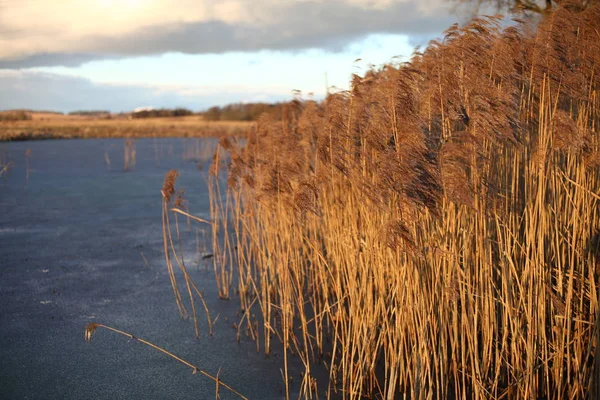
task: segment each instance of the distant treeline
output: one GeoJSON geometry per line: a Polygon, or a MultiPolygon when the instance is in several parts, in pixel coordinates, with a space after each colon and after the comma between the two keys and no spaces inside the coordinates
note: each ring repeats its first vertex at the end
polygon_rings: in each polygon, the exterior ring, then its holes
{"type": "Polygon", "coordinates": [[[221,107],[212,107],[202,114],[204,119],[210,121],[255,121],[264,113],[272,114],[276,118],[280,118],[281,116],[283,104],[279,103],[274,104],[262,103],[237,103],[235,104],[231,104],[221,107]]]}
{"type": "Polygon", "coordinates": [[[106,110],[79,110],[75,111],[69,112],[69,115],[86,116],[90,116],[94,117],[99,116],[106,116],[111,114],[110,111],[106,110]]]}
{"type": "MultiPolygon", "coordinates": [[[[186,108],[178,108],[170,109],[166,108],[156,109],[144,109],[127,113],[112,114],[109,110],[78,110],[67,113],[71,116],[80,116],[101,118],[124,117],[130,116],[135,119],[150,118],[173,117],[179,117],[197,115],[208,121],[256,121],[264,113],[270,114],[277,119],[281,118],[282,113],[283,103],[235,103],[226,105],[221,107],[217,106],[212,107],[205,111],[196,113],[186,108]]],[[[7,121],[26,120],[31,119],[31,114],[43,111],[23,110],[11,110],[4,112],[0,112],[0,121],[7,121]]],[[[42,112],[63,115],[61,112],[49,111],[42,112]]]]}
{"type": "Polygon", "coordinates": [[[57,111],[52,110],[34,109],[13,109],[11,110],[6,110],[6,112],[22,112],[30,114],[35,113],[53,114],[60,115],[64,115],[64,113],[57,111]]]}
{"type": "Polygon", "coordinates": [[[168,109],[162,108],[164,109],[157,109],[143,110],[132,112],[131,115],[134,118],[145,118],[168,117],[179,117],[193,115],[193,112],[189,110],[184,108],[168,109]]]}
{"type": "MultiPolygon", "coordinates": [[[[264,113],[271,113],[276,119],[281,117],[282,104],[278,103],[274,104],[264,103],[234,103],[222,107],[216,106],[211,108],[204,112],[197,113],[196,115],[200,115],[205,121],[255,121],[264,113]]],[[[196,113],[184,108],[168,109],[164,108],[162,109],[157,109],[143,110],[132,112],[131,115],[134,118],[177,117],[193,115],[196,113]]]]}
{"type": "Polygon", "coordinates": [[[16,111],[1,112],[0,115],[0,121],[18,121],[31,120],[32,118],[30,113],[24,110],[14,110],[16,111]]]}

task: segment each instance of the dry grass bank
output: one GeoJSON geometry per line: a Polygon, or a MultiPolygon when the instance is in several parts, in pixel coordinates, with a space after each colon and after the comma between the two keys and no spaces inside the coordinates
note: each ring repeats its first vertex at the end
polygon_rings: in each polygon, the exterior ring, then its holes
{"type": "Polygon", "coordinates": [[[390,66],[354,79],[351,92],[331,95],[323,105],[312,102],[288,104],[281,120],[262,119],[244,148],[225,138],[220,144],[232,154],[228,193],[221,193],[213,181],[213,222],[228,234],[224,240],[215,239],[215,266],[221,297],[232,297],[235,283],[245,313],[240,324],[268,355],[272,340],[281,340],[285,348],[285,376],[289,354],[298,355],[306,367],[301,392],[308,398],[337,393],[345,398],[399,398],[403,393],[414,399],[527,398],[600,398],[600,102],[600,6],[581,11],[569,6],[556,9],[536,28],[523,23],[501,30],[494,18],[482,18],[463,28],[450,28],[445,37],[398,68],[390,66]],[[315,363],[325,363],[330,371],[329,387],[318,387],[310,372],[315,363]],[[259,312],[263,323],[258,327],[250,315],[259,312]]]}
{"type": "Polygon", "coordinates": [[[198,116],[163,118],[129,119],[125,118],[103,119],[76,115],[72,116],[48,113],[31,113],[31,120],[0,121],[0,140],[15,140],[65,138],[121,138],[128,137],[133,138],[156,137],[193,137],[218,136],[225,135],[244,136],[255,124],[247,122],[212,122],[204,121],[198,116]]]}

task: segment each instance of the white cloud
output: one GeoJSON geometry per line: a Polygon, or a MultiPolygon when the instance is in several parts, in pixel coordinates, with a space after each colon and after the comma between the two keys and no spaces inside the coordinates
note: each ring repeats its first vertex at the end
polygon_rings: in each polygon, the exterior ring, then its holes
{"type": "Polygon", "coordinates": [[[233,0],[220,1],[200,0],[182,0],[175,2],[168,0],[26,0],[0,1],[0,68],[13,68],[28,65],[58,65],[77,64],[87,59],[158,53],[173,51],[189,53],[221,53],[231,51],[251,51],[266,49],[340,48],[358,37],[371,33],[395,33],[418,34],[440,32],[451,22],[447,15],[446,0],[233,0]]]}

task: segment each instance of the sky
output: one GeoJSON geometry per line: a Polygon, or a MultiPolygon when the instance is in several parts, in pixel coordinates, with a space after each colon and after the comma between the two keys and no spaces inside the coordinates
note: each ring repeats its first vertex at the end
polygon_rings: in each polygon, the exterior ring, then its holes
{"type": "Polygon", "coordinates": [[[129,111],[139,107],[185,107],[198,112],[214,105],[242,102],[272,102],[290,100],[297,89],[304,98],[322,99],[327,90],[346,90],[352,74],[363,74],[372,66],[380,66],[385,63],[405,61],[418,45],[424,45],[460,19],[451,0],[222,0],[0,0],[0,110],[22,108],[67,112],[77,110],[109,110],[113,112],[129,111]]]}

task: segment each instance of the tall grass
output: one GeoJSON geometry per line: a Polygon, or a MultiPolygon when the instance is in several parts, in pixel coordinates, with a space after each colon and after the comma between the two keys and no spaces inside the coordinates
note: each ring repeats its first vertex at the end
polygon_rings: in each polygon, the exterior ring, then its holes
{"type": "Polygon", "coordinates": [[[221,276],[218,293],[227,298],[232,285],[237,283],[245,320],[257,342],[268,355],[273,337],[284,343],[286,396],[289,392],[287,370],[289,354],[297,354],[305,367],[300,392],[309,399],[326,392],[351,399],[369,397],[392,399],[404,395],[414,398],[600,398],[600,170],[599,125],[600,7],[596,5],[581,10],[569,3],[548,14],[536,28],[522,21],[501,30],[497,17],[479,18],[463,28],[450,27],[442,41],[434,42],[406,63],[368,72],[364,77],[353,76],[351,91],[328,96],[324,103],[297,102],[287,105],[280,120],[264,117],[244,147],[223,140],[222,146],[232,154],[227,194],[213,186],[213,232],[226,232],[224,241],[215,236],[215,272],[221,276]],[[310,367],[324,361],[329,371],[328,388],[318,388],[310,367]],[[257,309],[261,316],[261,329],[254,330],[248,309],[257,309]]]}

